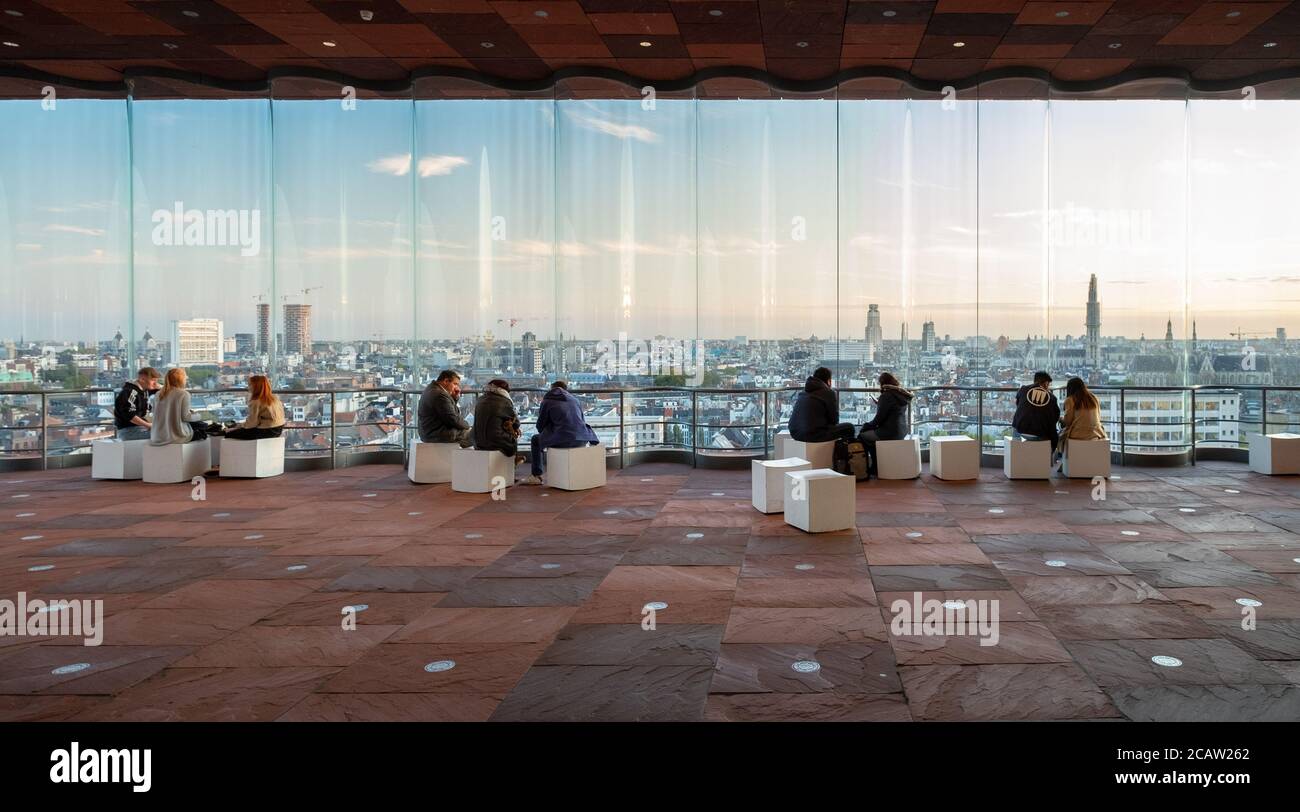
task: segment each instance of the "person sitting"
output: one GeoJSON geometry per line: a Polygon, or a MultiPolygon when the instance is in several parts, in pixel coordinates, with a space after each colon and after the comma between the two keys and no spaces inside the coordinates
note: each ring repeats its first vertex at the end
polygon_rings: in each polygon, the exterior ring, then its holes
{"type": "Polygon", "coordinates": [[[541,477],[545,470],[545,453],[547,448],[575,448],[597,444],[599,440],[594,431],[585,421],[582,406],[578,399],[568,391],[566,381],[555,381],[542,399],[537,420],[537,432],[531,439],[531,475],[524,479],[521,484],[536,485],[541,483],[541,477]]]}
{"type": "Polygon", "coordinates": [[[854,432],[853,424],[839,422],[839,412],[837,395],[831,387],[832,371],[825,367],[820,367],[805,381],[804,390],[797,396],[788,425],[788,430],[793,440],[808,443],[833,441],[837,439],[852,439],[854,432]]]}
{"type": "Polygon", "coordinates": [[[197,420],[191,409],[191,397],[186,389],[187,375],[184,369],[177,367],[167,371],[164,381],[164,385],[158,396],[151,425],[150,444],[157,446],[201,441],[212,434],[218,434],[207,423],[197,420]]]}
{"type": "Polygon", "coordinates": [[[885,371],[878,377],[881,393],[877,401],[877,411],[875,416],[863,426],[857,437],[863,443],[869,458],[869,474],[876,475],[877,469],[876,442],[905,439],[910,431],[910,422],[909,411],[913,393],[901,387],[897,377],[885,371]]]}
{"type": "Polygon", "coordinates": [[[422,392],[418,407],[418,432],[420,441],[426,443],[457,443],[462,447],[472,446],[472,430],[464,418],[459,405],[461,376],[455,370],[442,370],[434,382],[429,383],[422,392]]]}
{"type": "Polygon", "coordinates": [[[149,439],[151,428],[149,417],[150,408],[149,395],[158,390],[160,374],[154,367],[144,367],[139,370],[136,380],[127,382],[115,398],[114,409],[114,419],[117,440],[149,439]]]}
{"type": "Polygon", "coordinates": [[[1067,383],[1063,418],[1061,418],[1060,449],[1062,455],[1067,454],[1068,440],[1109,440],[1107,433],[1101,423],[1099,401],[1080,377],[1073,377],[1067,383]]]}
{"type": "Polygon", "coordinates": [[[284,407],[279,398],[273,393],[267,375],[251,375],[249,381],[248,416],[241,426],[225,431],[224,438],[234,440],[257,440],[281,436],[286,420],[284,407]]]}
{"type": "Polygon", "coordinates": [[[518,438],[521,434],[520,424],[514,404],[509,394],[509,383],[501,379],[492,379],[484,388],[475,405],[473,431],[474,448],[481,450],[494,450],[515,459],[516,465],[524,459],[518,452],[518,438]]]}
{"type": "Polygon", "coordinates": [[[1057,423],[1060,417],[1060,409],[1056,398],[1050,389],[1052,378],[1044,370],[1034,373],[1034,384],[1020,387],[1016,395],[1016,408],[1012,421],[1012,426],[1015,436],[1020,439],[1038,441],[1050,441],[1054,453],[1058,443],[1057,423]]]}

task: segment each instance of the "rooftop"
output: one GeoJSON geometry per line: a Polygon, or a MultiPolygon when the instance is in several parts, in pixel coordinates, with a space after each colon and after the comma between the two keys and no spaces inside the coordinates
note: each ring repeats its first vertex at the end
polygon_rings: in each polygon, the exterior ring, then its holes
{"type": "Polygon", "coordinates": [[[1296,719],[1300,706],[1300,479],[1257,476],[1238,463],[1204,462],[1190,468],[1120,468],[1100,501],[1088,481],[1012,482],[987,469],[976,484],[922,480],[859,484],[857,531],[809,536],[751,508],[748,472],[649,463],[611,473],[608,486],[583,493],[513,487],[504,501],[409,483],[397,465],[365,465],[254,481],[207,479],[205,502],[191,500],[191,486],[93,481],[85,468],[0,476],[0,596],[105,600],[104,645],[85,648],[77,638],[0,637],[0,719],[7,720],[697,720],[1296,719]],[[975,636],[897,636],[890,631],[891,603],[922,598],[999,600],[998,645],[981,646],[975,636]],[[1244,631],[1241,599],[1256,601],[1257,629],[1244,631]],[[643,606],[660,601],[654,630],[643,629],[643,606]],[[354,631],[341,628],[345,607],[362,607],[354,631]],[[78,662],[91,667],[58,676],[51,671],[78,662]],[[805,674],[791,664],[812,660],[822,668],[805,674]],[[1181,668],[1153,664],[1160,656],[1178,658],[1181,668]]]}

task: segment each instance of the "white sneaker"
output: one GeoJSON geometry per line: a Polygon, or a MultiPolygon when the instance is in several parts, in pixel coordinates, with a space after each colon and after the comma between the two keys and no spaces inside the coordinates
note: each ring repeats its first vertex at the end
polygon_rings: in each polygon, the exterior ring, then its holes
{"type": "Polygon", "coordinates": [[[534,475],[530,475],[522,479],[516,484],[529,486],[530,485],[542,485],[542,479],[534,475]]]}

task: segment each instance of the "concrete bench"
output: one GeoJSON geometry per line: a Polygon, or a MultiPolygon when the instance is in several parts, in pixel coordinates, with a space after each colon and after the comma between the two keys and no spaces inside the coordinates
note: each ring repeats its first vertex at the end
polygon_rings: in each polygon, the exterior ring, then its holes
{"type": "Polygon", "coordinates": [[[549,487],[572,491],[603,487],[606,483],[606,449],[602,444],[573,448],[554,448],[545,450],[546,469],[543,476],[544,484],[549,487]]]}
{"type": "Polygon", "coordinates": [[[515,484],[515,459],[494,450],[482,450],[458,447],[452,454],[452,490],[457,492],[476,493],[489,493],[500,487],[509,487],[515,484]]]}
{"type": "Polygon", "coordinates": [[[918,478],[921,472],[920,438],[899,440],[879,440],[875,442],[875,450],[878,478],[884,480],[901,480],[918,478]]]}
{"type": "Polygon", "coordinates": [[[285,437],[277,437],[252,440],[243,440],[223,438],[223,458],[219,468],[219,473],[222,478],[266,478],[284,474],[285,450],[285,437]]]}
{"type": "Polygon", "coordinates": [[[1004,474],[1009,479],[1049,479],[1051,475],[1051,443],[1046,440],[1037,441],[1021,440],[1009,435],[1004,438],[1004,474]]]}
{"type": "Polygon", "coordinates": [[[128,440],[104,439],[92,442],[92,478],[97,479],[138,480],[143,478],[143,451],[149,444],[148,439],[128,440]]]}
{"type": "Polygon", "coordinates": [[[855,526],[856,508],[855,496],[856,478],[823,468],[784,473],[784,518],[786,523],[810,533],[828,532],[851,529],[855,526]]]}
{"type": "Polygon", "coordinates": [[[1253,472],[1269,475],[1283,475],[1300,474],[1300,435],[1288,433],[1276,433],[1267,435],[1259,434],[1251,434],[1249,440],[1249,467],[1253,472]]]}
{"type": "Polygon", "coordinates": [[[980,463],[980,443],[972,438],[964,436],[937,436],[930,439],[930,471],[934,477],[944,480],[973,480],[978,478],[980,463]]]}
{"type": "Polygon", "coordinates": [[[1091,478],[1099,476],[1108,478],[1111,473],[1111,453],[1109,440],[1089,440],[1069,439],[1066,444],[1062,465],[1062,474],[1069,478],[1091,478]]]}
{"type": "Polygon", "coordinates": [[[409,445],[407,472],[408,478],[412,483],[423,484],[447,483],[452,481],[454,452],[460,449],[459,444],[454,442],[446,443],[425,443],[416,438],[409,445]]]}
{"type": "Polygon", "coordinates": [[[806,460],[794,458],[771,460],[755,460],[751,462],[751,486],[753,507],[763,513],[778,513],[784,511],[784,475],[789,472],[811,470],[811,464],[806,460]]]}
{"type": "Polygon", "coordinates": [[[180,444],[156,445],[148,445],[143,452],[143,481],[153,483],[174,483],[189,482],[196,476],[202,475],[212,468],[210,439],[180,444]]]}
{"type": "Polygon", "coordinates": [[[797,458],[809,461],[814,469],[819,468],[829,469],[833,467],[834,441],[816,442],[803,442],[791,439],[786,439],[783,444],[783,449],[779,458],[797,458]]]}

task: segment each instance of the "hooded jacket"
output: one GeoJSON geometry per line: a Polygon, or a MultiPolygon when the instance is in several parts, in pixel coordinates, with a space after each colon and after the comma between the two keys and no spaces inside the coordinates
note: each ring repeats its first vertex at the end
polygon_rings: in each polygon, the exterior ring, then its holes
{"type": "Polygon", "coordinates": [[[135,425],[132,421],[133,416],[147,420],[150,409],[149,394],[135,382],[131,381],[126,383],[116,397],[114,405],[114,422],[117,429],[129,428],[135,425]]]}
{"type": "Polygon", "coordinates": [[[1056,440],[1057,435],[1057,423],[1060,417],[1060,408],[1055,396],[1046,386],[1026,385],[1020,388],[1016,395],[1016,409],[1012,421],[1012,427],[1021,434],[1056,440]]]}
{"type": "Polygon", "coordinates": [[[580,401],[568,391],[559,387],[553,387],[543,396],[536,425],[539,442],[543,448],[557,448],[576,447],[597,443],[598,439],[594,431],[585,421],[580,401]]]}
{"type": "Polygon", "coordinates": [[[881,396],[878,398],[876,415],[862,427],[862,432],[875,431],[877,440],[894,440],[905,439],[910,430],[909,408],[914,395],[909,391],[899,386],[887,384],[881,384],[881,396]]]}
{"type": "Polygon", "coordinates": [[[805,381],[804,390],[797,396],[789,422],[788,429],[793,440],[804,442],[822,442],[833,438],[835,428],[839,422],[838,396],[828,384],[815,377],[810,377],[805,381]]]}
{"type": "Polygon", "coordinates": [[[433,382],[426,386],[421,396],[418,407],[418,432],[421,441],[426,443],[449,442],[458,442],[471,428],[463,418],[457,401],[441,386],[433,382]]]}
{"type": "Polygon", "coordinates": [[[473,431],[474,447],[479,450],[496,450],[509,457],[514,457],[517,453],[517,437],[515,432],[519,424],[517,413],[507,390],[488,384],[475,403],[473,431]]]}

